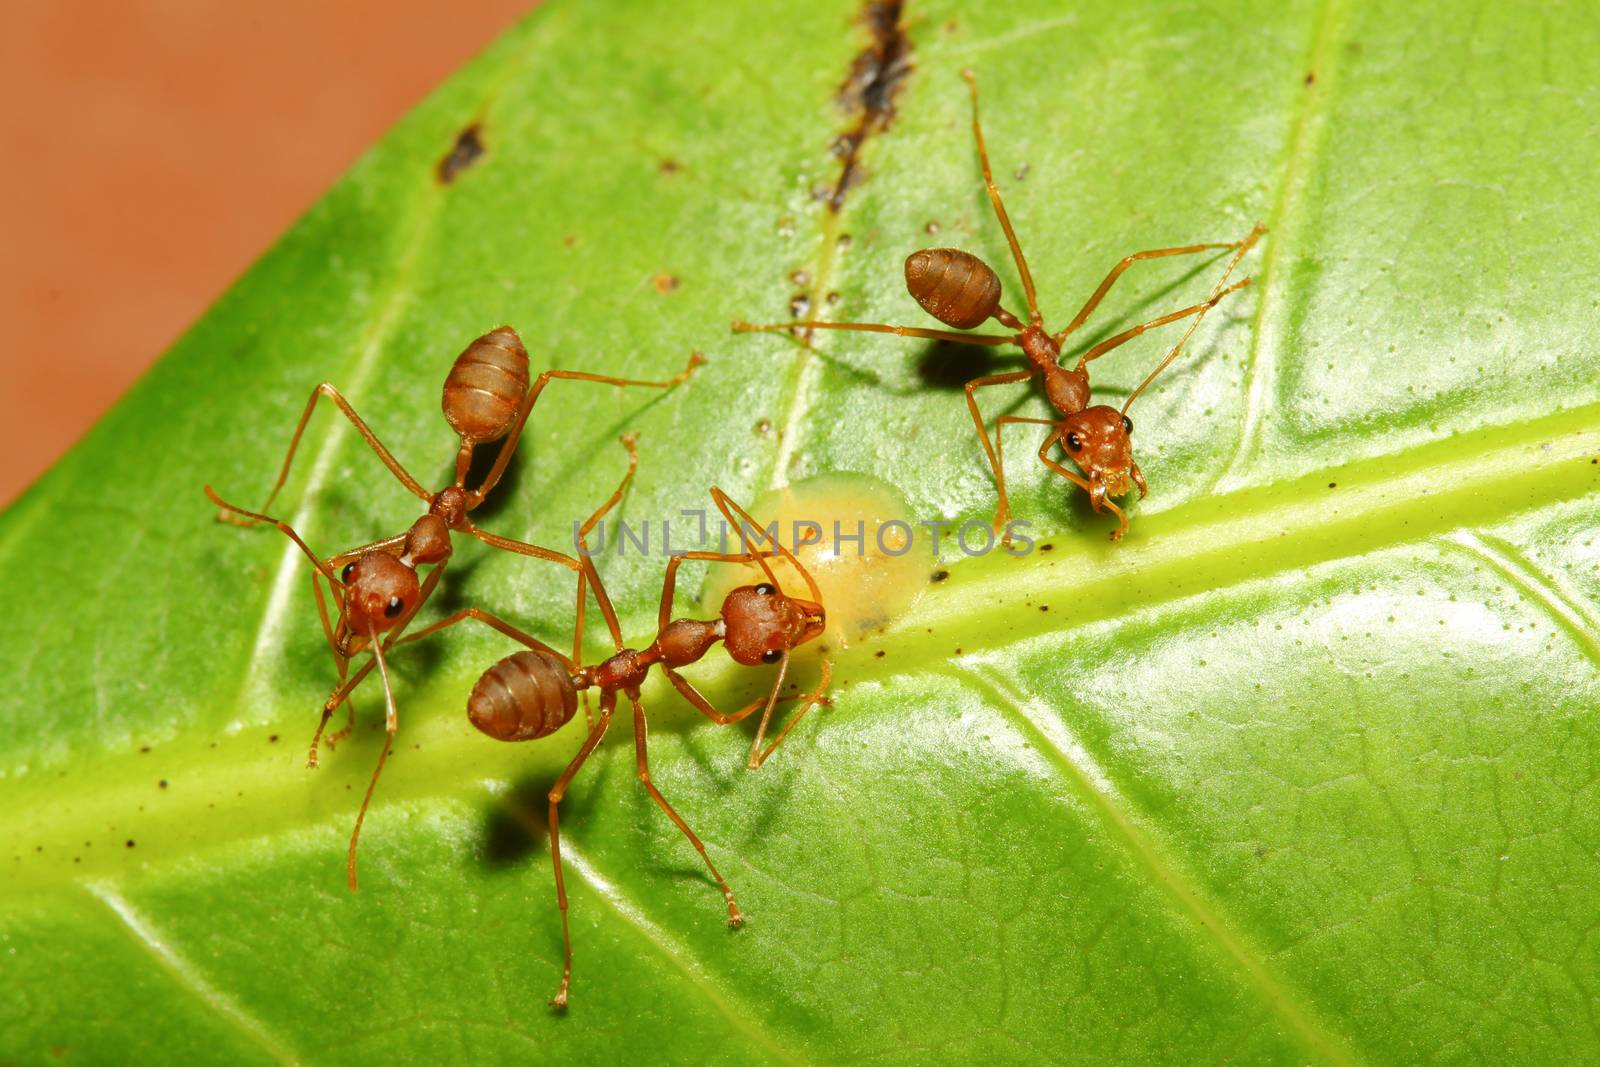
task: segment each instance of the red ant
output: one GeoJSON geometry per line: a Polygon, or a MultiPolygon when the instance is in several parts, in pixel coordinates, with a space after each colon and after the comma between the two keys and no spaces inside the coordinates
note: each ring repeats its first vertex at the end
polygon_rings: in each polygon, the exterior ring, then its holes
{"type": "MultiPolygon", "coordinates": [[[[333,385],[323,382],[314,389],[295,430],[277,480],[260,511],[249,511],[226,502],[207,484],[204,492],[220,508],[219,518],[242,526],[270,523],[287,535],[313,563],[312,585],[322,626],[335,661],[339,682],[325,704],[308,756],[308,767],[318,766],[318,746],[332,713],[377,665],[382,679],[387,711],[385,741],[350,838],[347,867],[350,889],[357,890],[357,845],[365,815],[397,730],[397,712],[384,656],[436,589],[453,552],[451,531],[466,533],[490,546],[565,565],[578,574],[575,648],[582,649],[586,571],[573,556],[492,534],[478,527],[468,517],[501,479],[534,405],[550,380],[563,379],[667,389],[686,380],[704,359],[693,353],[684,372],[664,382],[632,380],[574,371],[552,370],[541,373],[530,386],[528,353],[514,330],[504,325],[476,339],[456,359],[444,383],[442,405],[444,416],[460,439],[454,484],[430,494],[394,457],[333,385]],[[407,531],[321,560],[288,523],[265,514],[285,481],[304,430],[321,396],[332,401],[396,478],[427,505],[427,511],[407,531]],[[503,440],[493,464],[476,490],[465,486],[476,445],[503,440]],[[347,680],[349,660],[370,647],[373,657],[347,680]],[[337,623],[331,623],[319,578],[325,579],[338,613],[337,623]],[[417,567],[431,564],[431,572],[419,583],[417,567]]],[[[590,519],[584,533],[619,500],[637,465],[632,438],[624,438],[630,464],[616,492],[590,519]]],[[[350,733],[355,719],[353,703],[344,728],[327,738],[331,748],[350,733]]]]}
{"type": "Polygon", "coordinates": [[[1265,230],[1258,224],[1243,241],[1200,244],[1136,252],[1120,260],[1064,329],[1052,335],[1043,328],[1034,283],[992,175],[979,119],[976,76],[965,70],[973,107],[973,130],[990,201],[1008,241],[1024,287],[1030,320],[1026,323],[1000,305],[1000,283],[995,271],[974,254],[953,248],[920,249],[905,260],[906,288],[922,307],[941,322],[961,330],[973,329],[992,317],[1015,334],[983,335],[871,323],[806,322],[760,325],[734,321],[734,331],[856,330],[988,346],[1015,344],[1032,366],[1025,370],[979,377],[965,385],[967,404],[995,476],[1000,500],[993,525],[1008,543],[1010,507],[1006,491],[1000,443],[1001,427],[1009,423],[1036,423],[1053,428],[1039,449],[1038,458],[1051,470],[1088,491],[1094,511],[1112,510],[1120,524],[1109,536],[1119,541],[1129,526],[1125,512],[1108,498],[1125,494],[1136,484],[1143,498],[1148,488],[1131,452],[1132,424],[1126,413],[1132,402],[1175,358],[1206,312],[1229,294],[1248,285],[1250,278],[1222,288],[1233,268],[1265,230]],[[1235,249],[1222,279],[1206,301],[1134,326],[1090,347],[1070,370],[1059,363],[1062,342],[1084,322],[1124,271],[1136,261],[1216,249],[1235,249]],[[1174,348],[1128,398],[1120,410],[1104,405],[1091,406],[1087,364],[1148,330],[1192,315],[1195,320],[1174,348]],[[1045,396],[1061,415],[1053,420],[1004,416],[997,419],[995,441],[992,445],[974,394],[980,388],[1029,380],[1042,375],[1045,396]],[[1058,442],[1083,473],[1082,477],[1048,456],[1058,442]]]}
{"type": "Polygon", "coordinates": [[[625,648],[616,613],[580,537],[581,561],[618,651],[595,666],[585,666],[488,613],[472,607],[395,642],[402,645],[470,617],[527,646],[485,670],[467,700],[467,715],[475,727],[496,740],[515,742],[548,737],[573,718],[579,692],[594,689],[600,692],[599,715],[578,752],[548,792],[548,812],[557,898],[562,920],[565,951],[563,978],[551,1005],[565,1008],[570,984],[572,956],[567,899],[560,856],[559,805],[571,781],[607,733],[621,692],[633,707],[637,774],[650,796],[699,853],[726,900],[730,927],[739,927],[744,918],[727,883],[712,862],[703,843],[652,782],[648,765],[646,712],[639,691],[653,666],[659,664],[669,680],[697,710],[718,724],[738,723],[760,708],[764,711],[751,746],[748,767],[757,769],[770,757],[814,704],[828,702],[824,694],[831,680],[831,664],[822,659],[819,685],[804,696],[780,697],[792,650],[824,633],[826,618],[817,583],[793,554],[767,532],[760,531],[773,550],[751,551],[747,535],[761,530],[747,512],[715,486],[711,497],[730,524],[740,529],[744,553],[688,552],[673,556],[666,569],[655,639],[644,649],[625,648]],[[770,692],[728,715],[721,712],[675,669],[701,660],[719,639],[735,662],[745,666],[779,665],[770,692]],[[736,588],[726,596],[716,621],[671,618],[677,571],[686,559],[759,565],[767,580],[736,588]],[[790,561],[806,584],[810,600],[786,596],[767,560],[776,554],[790,561]],[[762,747],[775,706],[779,700],[800,700],[803,704],[768,746],[762,747]]]}

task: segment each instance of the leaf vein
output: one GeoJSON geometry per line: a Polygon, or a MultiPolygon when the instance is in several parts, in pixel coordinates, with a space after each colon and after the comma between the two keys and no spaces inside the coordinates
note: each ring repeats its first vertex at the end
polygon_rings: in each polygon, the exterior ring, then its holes
{"type": "Polygon", "coordinates": [[[1461,530],[1441,538],[1441,543],[1451,545],[1487,564],[1533,600],[1558,627],[1570,634],[1589,659],[1600,667],[1600,613],[1574,590],[1568,588],[1553,574],[1542,571],[1530,562],[1522,552],[1505,540],[1490,534],[1461,530]]]}
{"type": "Polygon", "coordinates": [[[1306,172],[1314,156],[1320,103],[1328,88],[1331,38],[1338,20],[1339,0],[1323,0],[1315,17],[1315,25],[1307,62],[1315,81],[1306,86],[1290,118],[1287,153],[1277,194],[1267,221],[1269,235],[1262,257],[1262,283],[1252,324],[1250,350],[1244,370],[1245,386],[1244,409],[1234,453],[1211,486],[1210,494],[1243,486],[1245,468],[1254,460],[1261,447],[1262,425],[1272,400],[1277,376],[1277,352],[1283,348],[1283,328],[1274,312],[1283,299],[1288,281],[1280,264],[1293,234],[1293,221],[1300,206],[1306,172]]]}
{"type": "Polygon", "coordinates": [[[1041,744],[1040,749],[1064,774],[1069,783],[1095,807],[1106,827],[1119,837],[1148,874],[1153,885],[1165,891],[1185,916],[1235,964],[1248,984],[1255,989],[1267,1007],[1305,1043],[1332,1063],[1351,1066],[1361,1062],[1342,1035],[1336,1033],[1308,1006],[1299,1002],[1299,993],[1271,971],[1257,949],[1242,936],[1176,861],[1167,855],[1127,809],[1108,773],[1058,719],[1045,714],[1035,701],[1016,691],[989,666],[969,661],[940,668],[941,672],[977,687],[995,704],[1010,711],[1041,744]]]}
{"type": "Polygon", "coordinates": [[[210,983],[190,961],[172,947],[146,919],[107,882],[92,882],[85,885],[86,892],[112,912],[119,921],[119,926],[172,977],[180,988],[190,993],[215,1014],[225,1020],[238,1032],[280,1064],[297,1064],[302,1061],[273,1031],[226,994],[210,983]]]}

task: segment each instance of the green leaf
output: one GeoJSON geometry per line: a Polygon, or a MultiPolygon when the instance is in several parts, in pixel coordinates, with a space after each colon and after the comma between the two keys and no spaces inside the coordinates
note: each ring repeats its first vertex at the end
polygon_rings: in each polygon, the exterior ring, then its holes
{"type": "MultiPolygon", "coordinates": [[[[1431,5],[1313,2],[919,5],[899,14],[910,72],[870,87],[893,119],[860,126],[838,89],[898,47],[842,2],[789,11],[554,1],[502,39],[403,122],[242,280],[68,457],[2,517],[0,769],[0,1060],[22,1062],[618,1062],[1576,1062],[1600,1059],[1600,350],[1594,345],[1600,26],[1581,6],[1481,5],[1444,17],[1431,5]],[[358,734],[309,772],[303,749],[333,675],[299,557],[276,532],[218,524],[200,485],[250,505],[265,493],[311,385],[333,381],[424,482],[447,482],[455,443],[436,406],[448,362],[474,335],[509,321],[546,366],[663,379],[699,348],[710,362],[670,395],[559,382],[538,406],[511,476],[478,517],[498,533],[558,547],[622,474],[621,432],[639,433],[642,466],[618,514],[635,524],[703,506],[713,483],[743,500],[837,470],[871,473],[904,496],[910,520],[988,521],[995,492],[958,385],[1006,359],[876,335],[732,336],[730,318],[785,320],[797,295],[825,318],[926,324],[902,285],[900,260],[923,243],[961,245],[996,265],[1012,307],[1021,288],[980,182],[960,69],[979,72],[989,148],[1050,322],[1061,323],[1124,253],[1272,228],[1244,265],[1256,282],[1210,314],[1183,357],[1137,404],[1137,454],[1151,488],[1125,541],[1013,437],[1012,500],[1042,548],[1026,557],[916,557],[947,574],[880,632],[834,653],[835,694],[760,772],[743,770],[749,730],[711,726],[659,681],[646,688],[654,776],[733,885],[751,922],[734,932],[698,858],[639,786],[625,722],[575,780],[561,819],[577,962],[570,1013],[548,1011],[562,960],[542,796],[581,741],[580,727],[519,747],[479,736],[460,713],[471,682],[511,644],[465,626],[393,656],[401,732],[363,834],[361,892],[344,888],[344,844],[383,737],[376,685],[362,689],[358,734]],[[437,165],[474,123],[485,151],[442,181],[437,165]]],[[[327,554],[404,529],[418,508],[341,421],[318,414],[279,508],[327,554]]],[[[480,603],[560,646],[570,639],[572,582],[563,569],[465,544],[431,613],[480,603]]],[[[1205,296],[1221,262],[1197,256],[1136,265],[1084,331],[1098,337],[1205,296]]],[[[665,562],[635,553],[600,560],[630,639],[649,640],[665,562]]],[[[1100,395],[1124,397],[1166,349],[1171,327],[1093,365],[1100,395]]],[[[690,672],[725,708],[758,692],[770,676],[712,655],[690,672]]],[[[987,415],[1047,413],[1036,391],[986,396],[987,415]]]]}

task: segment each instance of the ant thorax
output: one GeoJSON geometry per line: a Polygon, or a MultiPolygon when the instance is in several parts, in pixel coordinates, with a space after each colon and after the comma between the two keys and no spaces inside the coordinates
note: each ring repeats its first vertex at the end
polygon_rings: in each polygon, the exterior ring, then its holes
{"type": "Polygon", "coordinates": [[[1090,397],[1090,388],[1087,369],[1082,367],[1069,369],[1052,363],[1044,376],[1044,387],[1047,398],[1053,407],[1064,415],[1071,415],[1086,410],[1090,397]]]}

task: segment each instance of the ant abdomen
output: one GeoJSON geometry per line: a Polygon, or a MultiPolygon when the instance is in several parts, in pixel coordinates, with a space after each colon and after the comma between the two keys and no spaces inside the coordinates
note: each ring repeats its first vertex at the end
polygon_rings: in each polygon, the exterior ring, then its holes
{"type": "Polygon", "coordinates": [[[987,320],[999,305],[1001,286],[996,273],[977,256],[959,249],[933,248],[915,251],[905,260],[905,274],[908,291],[927,312],[947,325],[960,329],[972,329],[987,320]]]}
{"type": "Polygon", "coordinates": [[[458,435],[472,442],[494,441],[505,435],[514,423],[529,386],[529,361],[527,351],[514,329],[504,325],[476,339],[456,359],[444,384],[442,406],[445,417],[458,435]]]}
{"type": "Polygon", "coordinates": [[[495,739],[511,742],[533,740],[552,734],[572,718],[577,706],[576,687],[567,663],[543,649],[517,652],[503,659],[484,672],[467,700],[468,717],[476,728],[495,739]]]}

